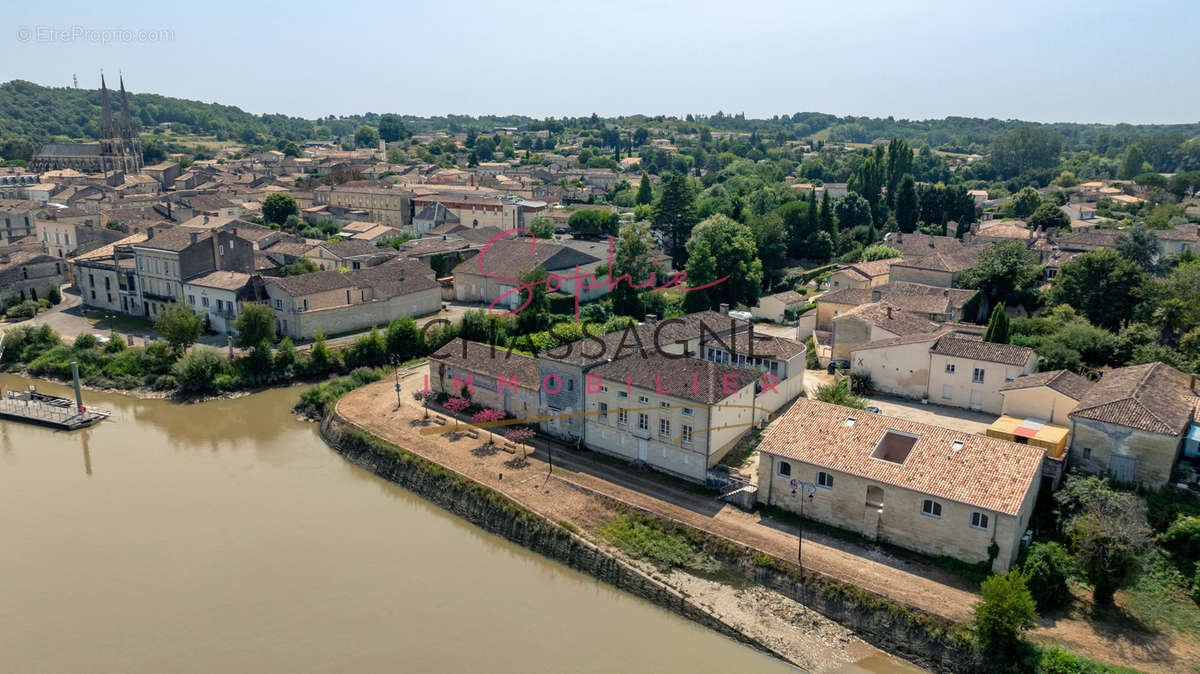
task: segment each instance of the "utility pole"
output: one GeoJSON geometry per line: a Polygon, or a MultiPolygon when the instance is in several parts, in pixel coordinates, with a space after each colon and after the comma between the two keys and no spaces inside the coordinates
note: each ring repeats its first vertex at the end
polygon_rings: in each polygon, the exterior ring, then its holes
{"type": "MultiPolygon", "coordinates": [[[[794,480],[792,482],[793,487],[792,494],[795,499],[799,490],[806,493],[807,501],[811,504],[813,500],[815,491],[815,484],[807,482],[794,480]]],[[[799,499],[800,509],[800,519],[798,523],[798,546],[797,550],[798,560],[798,564],[803,572],[802,555],[803,531],[804,505],[806,498],[799,499]]]]}

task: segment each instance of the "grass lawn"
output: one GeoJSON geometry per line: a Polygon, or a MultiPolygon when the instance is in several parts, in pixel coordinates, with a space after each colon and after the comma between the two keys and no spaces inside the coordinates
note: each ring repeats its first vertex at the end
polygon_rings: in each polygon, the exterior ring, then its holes
{"type": "Polygon", "coordinates": [[[107,314],[101,311],[89,311],[84,313],[84,317],[98,330],[105,331],[113,330],[123,333],[137,333],[153,331],[153,323],[148,319],[121,314],[107,314]]]}
{"type": "Polygon", "coordinates": [[[1200,609],[1186,592],[1187,582],[1176,568],[1160,554],[1152,553],[1156,556],[1149,562],[1134,584],[1123,592],[1125,596],[1124,607],[1137,619],[1148,627],[1158,630],[1174,630],[1194,638],[1200,638],[1200,609]]]}

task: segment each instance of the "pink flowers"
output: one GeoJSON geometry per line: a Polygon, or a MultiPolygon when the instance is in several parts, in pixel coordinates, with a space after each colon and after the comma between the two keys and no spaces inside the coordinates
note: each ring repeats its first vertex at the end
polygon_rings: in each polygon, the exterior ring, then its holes
{"type": "Polygon", "coordinates": [[[450,397],[444,404],[445,407],[455,413],[461,413],[470,407],[470,402],[464,398],[458,397],[450,397]]]}
{"type": "MultiPolygon", "coordinates": [[[[506,416],[504,412],[500,410],[487,408],[475,413],[471,418],[478,424],[486,424],[503,420],[506,416]]],[[[489,429],[489,444],[494,443],[494,436],[489,429]]]]}

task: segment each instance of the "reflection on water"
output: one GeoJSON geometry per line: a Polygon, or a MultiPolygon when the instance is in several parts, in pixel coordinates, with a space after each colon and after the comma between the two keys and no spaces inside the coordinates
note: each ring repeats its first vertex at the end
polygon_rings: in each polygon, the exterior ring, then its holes
{"type": "MultiPolygon", "coordinates": [[[[113,410],[112,419],[75,434],[0,421],[0,670],[19,672],[320,672],[575,671],[596,672],[793,671],[791,667],[489,534],[342,460],[319,440],[314,425],[297,422],[288,411],[300,389],[267,392],[238,400],[186,405],[89,393],[86,402],[113,410]]],[[[25,387],[22,380],[0,375],[0,387],[25,387]]],[[[38,384],[46,392],[66,391],[66,387],[38,384]]]]}

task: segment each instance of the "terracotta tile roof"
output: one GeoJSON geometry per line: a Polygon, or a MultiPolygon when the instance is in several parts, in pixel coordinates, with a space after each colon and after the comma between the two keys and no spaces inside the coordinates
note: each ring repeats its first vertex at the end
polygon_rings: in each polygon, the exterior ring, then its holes
{"type": "Polygon", "coordinates": [[[1199,398],[1191,390],[1189,376],[1160,362],[1115,369],[1104,374],[1099,382],[1092,385],[1069,416],[1099,421],[1166,435],[1180,435],[1191,420],[1199,398]]]}
{"type": "MultiPolygon", "coordinates": [[[[750,339],[751,331],[746,331],[721,339],[722,345],[732,347],[736,353],[752,353],[756,357],[780,360],[786,360],[805,352],[805,346],[800,342],[785,338],[759,333],[753,333],[752,350],[750,339]]],[[[716,345],[716,340],[710,339],[705,345],[710,346],[716,345]]]]}
{"type": "Polygon", "coordinates": [[[1001,386],[1000,391],[1018,390],[1044,386],[1063,394],[1077,401],[1081,399],[1091,387],[1091,382],[1080,376],[1068,370],[1063,369],[1023,375],[1001,386]]]}
{"type": "Polygon", "coordinates": [[[758,381],[762,375],[757,371],[720,364],[696,358],[674,358],[655,353],[649,353],[644,356],[632,355],[595,368],[591,373],[607,380],[624,384],[628,381],[633,387],[651,392],[666,391],[667,395],[706,404],[716,404],[729,397],[724,392],[724,381],[726,377],[732,377],[729,388],[741,389],[758,381]]]}
{"type": "Polygon", "coordinates": [[[905,257],[926,255],[934,251],[957,250],[963,248],[963,240],[952,237],[928,235],[920,233],[906,233],[895,232],[885,234],[883,243],[888,246],[900,250],[905,257]]]}
{"type": "Polygon", "coordinates": [[[249,282],[251,274],[232,271],[214,271],[206,274],[188,279],[184,283],[190,285],[229,290],[238,290],[242,288],[249,282]]]}
{"type": "MultiPolygon", "coordinates": [[[[774,294],[767,297],[777,300],[788,306],[799,304],[805,304],[809,301],[808,297],[795,291],[790,290],[774,294]]],[[[760,298],[760,300],[766,298],[760,298]]]]}
{"type": "Polygon", "coordinates": [[[930,320],[920,312],[915,312],[882,302],[875,302],[856,307],[833,318],[835,324],[851,318],[855,318],[876,326],[898,336],[932,332],[939,328],[939,324],[930,320]]]}
{"type": "Polygon", "coordinates": [[[585,367],[612,359],[622,358],[631,355],[640,347],[646,351],[655,352],[660,345],[663,349],[680,341],[698,339],[702,336],[711,339],[713,335],[724,337],[734,332],[748,329],[751,323],[712,311],[708,310],[662,320],[652,324],[646,323],[598,336],[604,345],[603,350],[592,337],[573,342],[569,353],[560,347],[543,352],[539,357],[585,367]]]}
{"type": "Polygon", "coordinates": [[[847,269],[856,273],[865,278],[872,278],[885,275],[889,273],[891,267],[894,263],[898,262],[903,258],[889,258],[878,260],[851,264],[847,269]]]}
{"type": "Polygon", "coordinates": [[[489,345],[456,338],[428,357],[430,361],[447,364],[466,372],[492,377],[502,376],[509,380],[516,375],[519,387],[535,390],[540,389],[540,372],[538,362],[536,358],[508,351],[498,347],[493,350],[489,345]]]}
{"type": "Polygon", "coordinates": [[[1032,348],[1008,344],[1001,344],[982,341],[979,337],[952,332],[940,338],[931,350],[931,353],[954,357],[985,361],[1017,366],[1022,366],[1037,356],[1032,348]]]}
{"type": "Polygon", "coordinates": [[[802,462],[925,494],[1013,516],[1018,514],[1027,493],[1040,473],[1045,450],[1035,447],[810,400],[801,397],[768,432],[758,447],[760,452],[802,462]],[[870,456],[889,429],[917,436],[917,440],[903,464],[870,456]],[[962,442],[961,448],[953,449],[956,442],[962,442]],[[847,426],[847,418],[857,419],[847,426]]]}
{"type": "Polygon", "coordinates": [[[973,246],[956,250],[939,251],[918,257],[906,257],[903,261],[897,262],[892,266],[947,272],[957,272],[972,268],[977,264],[979,256],[985,246],[973,246]]]}

